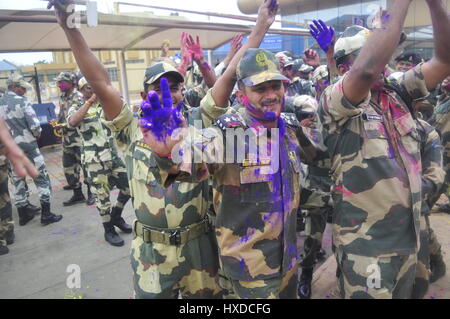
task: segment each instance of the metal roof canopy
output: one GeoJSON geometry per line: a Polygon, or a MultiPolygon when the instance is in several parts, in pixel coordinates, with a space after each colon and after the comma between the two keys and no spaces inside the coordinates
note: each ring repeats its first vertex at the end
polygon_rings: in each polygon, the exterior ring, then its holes
{"type": "MultiPolygon", "coordinates": [[[[208,22],[198,22],[159,18],[147,18],[124,15],[99,14],[98,26],[93,28],[87,26],[84,12],[81,12],[81,32],[92,50],[145,50],[160,49],[163,40],[168,40],[175,45],[171,49],[179,49],[182,32],[187,32],[200,37],[202,46],[206,50],[214,50],[230,40],[238,33],[250,34],[252,26],[232,24],[223,24],[208,22]]],[[[21,52],[58,51],[71,50],[63,31],[57,23],[53,11],[32,11],[0,10],[0,52],[21,52]]],[[[270,29],[268,34],[300,35],[310,35],[307,29],[287,29],[270,29]]]]}
{"type": "MultiPolygon", "coordinates": [[[[179,49],[182,32],[188,32],[194,36],[199,36],[203,50],[213,50],[228,42],[238,33],[248,34],[252,31],[252,26],[206,22],[199,22],[161,18],[138,17],[127,15],[115,15],[98,13],[98,27],[90,27],[86,26],[86,13],[80,10],[81,16],[81,31],[87,43],[92,50],[113,50],[120,51],[118,63],[121,76],[121,93],[128,104],[130,103],[124,52],[128,50],[149,50],[160,49],[162,42],[167,39],[176,46],[171,49],[179,49]]],[[[58,25],[53,11],[47,10],[0,10],[0,52],[27,52],[50,51],[71,51],[70,47],[62,28],[58,25]]],[[[305,29],[270,29],[267,34],[296,35],[309,35],[309,31],[305,29]]]]}

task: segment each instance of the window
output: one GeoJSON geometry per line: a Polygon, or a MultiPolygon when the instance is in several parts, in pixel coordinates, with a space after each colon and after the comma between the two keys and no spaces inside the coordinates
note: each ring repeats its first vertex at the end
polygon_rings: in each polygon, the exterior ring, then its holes
{"type": "Polygon", "coordinates": [[[136,59],[132,60],[126,60],[126,64],[135,64],[144,63],[144,59],[136,59]]]}
{"type": "Polygon", "coordinates": [[[111,61],[111,52],[109,51],[102,51],[101,54],[101,60],[106,61],[111,61]]]}
{"type": "Polygon", "coordinates": [[[111,81],[113,82],[117,82],[118,80],[118,73],[117,68],[108,68],[106,69],[107,71],[111,81]]]}

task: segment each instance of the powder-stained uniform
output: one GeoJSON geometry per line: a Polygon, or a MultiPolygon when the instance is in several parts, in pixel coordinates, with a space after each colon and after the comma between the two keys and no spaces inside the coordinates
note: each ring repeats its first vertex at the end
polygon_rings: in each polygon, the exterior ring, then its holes
{"type": "MultiPolygon", "coordinates": [[[[130,198],[130,193],[127,175],[125,166],[119,155],[115,146],[112,134],[109,128],[104,125],[101,120],[103,110],[100,104],[98,103],[90,107],[83,120],[76,128],[81,139],[82,144],[81,149],[83,164],[89,175],[93,193],[96,199],[96,204],[103,222],[110,222],[111,218],[111,212],[110,191],[115,185],[119,190],[116,206],[122,210],[130,198]]],[[[72,106],[69,110],[67,116],[67,123],[69,123],[71,117],[79,110],[79,106],[72,106]]]]}
{"type": "MultiPolygon", "coordinates": [[[[370,92],[365,100],[357,106],[351,104],[343,94],[343,78],[325,90],[320,101],[319,114],[324,140],[331,157],[331,172],[334,183],[332,193],[334,206],[333,237],[341,274],[339,281],[341,295],[346,298],[409,298],[414,280],[420,231],[419,221],[422,203],[422,161],[427,160],[420,155],[420,136],[415,122],[406,104],[397,92],[384,87],[381,92],[379,101],[372,99],[370,92]],[[368,276],[377,270],[383,280],[377,281],[368,276]]],[[[416,100],[428,94],[420,65],[405,73],[398,83],[403,95],[416,100]]]]}
{"type": "MultiPolygon", "coordinates": [[[[213,127],[201,133],[201,141],[194,143],[194,153],[198,151],[220,159],[213,164],[205,164],[209,158],[198,164],[195,160],[196,155],[192,155],[194,160],[188,164],[181,163],[178,167],[182,173],[176,178],[199,181],[212,177],[214,186],[214,205],[216,213],[216,233],[220,254],[221,267],[231,282],[236,295],[241,298],[297,298],[297,283],[298,263],[296,228],[296,218],[300,197],[300,183],[299,179],[301,147],[299,143],[300,126],[294,114],[283,114],[279,120],[280,133],[278,139],[273,138],[271,148],[279,151],[279,162],[272,156],[260,156],[248,150],[250,141],[257,143],[255,134],[250,134],[249,139],[238,138],[234,150],[246,149],[245,158],[241,161],[226,162],[224,154],[217,153],[225,143],[227,129],[245,130],[250,127],[257,131],[263,132],[266,128],[251,118],[244,107],[238,107],[239,111],[231,109],[228,114],[221,116],[213,127]]],[[[176,164],[171,159],[156,157],[161,171],[176,164]]],[[[215,106],[210,90],[202,102],[202,106],[215,106]]],[[[161,173],[162,183],[166,186],[173,182],[173,176],[161,173]]],[[[189,146],[182,147],[183,154],[189,154],[189,146]]]]}
{"type": "MultiPolygon", "coordinates": [[[[133,205],[137,219],[133,225],[135,235],[131,249],[131,263],[134,274],[134,290],[136,298],[172,298],[178,291],[183,298],[222,298],[222,292],[218,284],[217,272],[219,266],[216,241],[206,217],[209,203],[209,186],[207,180],[197,183],[175,183],[166,189],[155,180],[160,177],[155,158],[147,144],[145,144],[137,120],[125,104],[120,114],[112,121],[105,122],[114,133],[119,147],[124,150],[125,159],[133,205]]],[[[200,111],[204,126],[212,125],[212,120],[225,112],[226,108],[202,107],[201,109],[193,108],[189,112],[185,107],[184,114],[189,114],[194,110],[200,111]]]]}

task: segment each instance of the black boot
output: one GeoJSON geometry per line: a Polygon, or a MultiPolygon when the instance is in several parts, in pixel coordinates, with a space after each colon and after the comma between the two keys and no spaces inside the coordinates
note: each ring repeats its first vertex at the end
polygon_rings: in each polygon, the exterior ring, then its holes
{"type": "Polygon", "coordinates": [[[431,272],[430,279],[429,278],[430,283],[433,283],[444,276],[446,272],[446,265],[443,259],[443,258],[442,254],[439,254],[435,255],[430,255],[430,268],[431,272]]]}
{"type": "Polygon", "coordinates": [[[111,209],[111,223],[115,226],[119,228],[122,232],[127,233],[131,233],[132,231],[132,226],[126,223],[124,219],[121,216],[123,209],[122,209],[115,206],[111,209]]]}
{"type": "Polygon", "coordinates": [[[18,207],[19,223],[20,226],[24,226],[25,225],[35,217],[35,216],[34,212],[30,210],[25,206],[26,207],[18,207]]]}
{"type": "Polygon", "coordinates": [[[41,202],[42,209],[41,220],[41,224],[45,226],[46,225],[57,222],[58,222],[64,217],[61,215],[56,215],[50,212],[50,203],[47,203],[41,202]]]}
{"type": "Polygon", "coordinates": [[[298,294],[300,299],[310,299],[311,297],[311,285],[313,274],[313,268],[302,268],[302,272],[298,289],[298,294]]]}
{"type": "Polygon", "coordinates": [[[450,214],[450,206],[447,202],[447,204],[437,204],[439,211],[439,212],[446,213],[450,214]]]}
{"type": "Polygon", "coordinates": [[[72,186],[68,185],[67,185],[63,187],[63,190],[72,190],[73,189],[72,186]]]}
{"type": "Polygon", "coordinates": [[[3,255],[8,254],[9,252],[9,250],[7,246],[0,246],[0,256],[3,255]]]}
{"type": "Polygon", "coordinates": [[[107,223],[103,223],[103,224],[105,231],[104,237],[106,241],[112,245],[113,246],[122,246],[124,245],[124,241],[123,240],[116,232],[112,223],[113,222],[105,222],[107,223]]]}
{"type": "Polygon", "coordinates": [[[27,210],[33,211],[35,215],[36,215],[40,214],[41,210],[41,208],[31,204],[32,203],[29,203],[25,206],[29,209],[27,210]]]}
{"type": "Polygon", "coordinates": [[[14,230],[12,227],[11,230],[10,228],[7,232],[6,231],[4,236],[7,244],[8,245],[12,245],[14,242],[15,237],[14,230]]]}
{"type": "Polygon", "coordinates": [[[92,193],[90,189],[90,186],[87,186],[88,193],[88,197],[86,201],[86,203],[89,207],[90,206],[95,204],[95,197],[92,193]]]}
{"type": "Polygon", "coordinates": [[[85,198],[82,192],[81,186],[80,188],[78,188],[74,189],[74,195],[67,201],[63,202],[64,207],[65,206],[70,206],[79,203],[85,202],[86,199],[85,198]]]}

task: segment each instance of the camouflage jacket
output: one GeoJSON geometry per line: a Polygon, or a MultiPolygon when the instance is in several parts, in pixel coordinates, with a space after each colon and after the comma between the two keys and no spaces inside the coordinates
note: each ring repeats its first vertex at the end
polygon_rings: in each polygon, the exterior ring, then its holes
{"type": "MultiPolygon", "coordinates": [[[[90,107],[83,120],[76,128],[81,137],[82,145],[82,155],[84,163],[96,163],[110,161],[119,156],[117,152],[111,131],[108,127],[103,124],[101,120],[103,111],[102,106],[98,103],[90,107]]],[[[70,119],[81,107],[74,106],[69,109],[67,117],[67,124],[70,119]]],[[[72,128],[69,123],[67,127],[72,128]]]]}
{"type": "Polygon", "coordinates": [[[435,127],[440,136],[442,145],[444,148],[443,163],[448,176],[450,169],[450,96],[442,95],[439,99],[433,115],[429,122],[435,127]]]}
{"type": "Polygon", "coordinates": [[[0,116],[2,116],[9,127],[11,135],[20,148],[24,151],[38,149],[37,140],[36,140],[40,135],[42,130],[38,119],[34,110],[26,97],[19,96],[13,92],[7,91],[4,96],[0,98],[0,116]]]}
{"type": "MultiPolygon", "coordinates": [[[[185,146],[181,145],[183,156],[192,156],[189,161],[183,161],[178,165],[173,160],[158,158],[158,164],[162,170],[177,165],[181,173],[177,177],[178,181],[189,180],[200,181],[212,176],[214,189],[214,206],[216,213],[216,235],[219,247],[221,263],[226,276],[234,280],[252,281],[273,278],[288,273],[297,271],[297,253],[296,218],[300,197],[300,183],[299,178],[301,149],[298,138],[300,127],[294,114],[283,114],[279,121],[280,134],[269,143],[271,149],[275,149],[276,154],[267,152],[268,156],[262,156],[251,151],[250,143],[255,141],[258,135],[251,132],[267,132],[263,125],[250,117],[245,108],[241,107],[238,111],[231,109],[229,113],[220,117],[215,126],[201,132],[199,144],[194,137],[193,153],[189,154],[190,141],[185,146]],[[233,154],[238,154],[242,150],[243,158],[229,161],[228,155],[218,150],[224,150],[225,139],[230,127],[237,136],[233,154]],[[196,162],[196,151],[216,158],[214,162],[208,157],[196,162]],[[239,137],[239,130],[245,135],[239,137]]],[[[172,182],[171,176],[162,176],[162,181],[166,186],[172,182]]],[[[202,101],[202,105],[215,102],[207,97],[202,101]]]]}
{"type": "MultiPolygon", "coordinates": [[[[372,98],[370,93],[364,101],[357,106],[352,105],[344,96],[342,86],[345,77],[326,89],[322,95],[318,111],[323,137],[331,158],[331,174],[334,184],[332,188],[335,216],[333,228],[334,244],[345,252],[362,256],[403,255],[415,253],[419,247],[419,221],[422,199],[422,160],[418,127],[407,106],[397,92],[385,89],[380,94],[380,102],[372,98]]],[[[428,95],[420,64],[416,68],[406,72],[398,83],[400,88],[414,100],[428,95]]]]}
{"type": "MultiPolygon", "coordinates": [[[[67,123],[67,116],[68,112],[71,107],[80,107],[84,104],[84,100],[80,92],[73,88],[73,92],[68,96],[61,94],[59,103],[60,107],[59,112],[59,123],[67,123]]],[[[79,134],[76,128],[72,128],[65,126],[62,131],[63,131],[63,144],[67,147],[81,147],[81,139],[79,134]]]]}
{"type": "Polygon", "coordinates": [[[417,119],[417,126],[421,144],[420,149],[422,161],[422,197],[423,201],[421,210],[422,214],[427,213],[432,207],[437,195],[440,195],[440,190],[444,182],[445,174],[442,163],[442,159],[443,153],[438,132],[430,125],[426,122],[420,119],[417,119]]]}
{"type": "MultiPolygon", "coordinates": [[[[138,118],[134,116],[130,109],[125,104],[121,113],[112,121],[104,122],[114,133],[117,144],[124,154],[133,206],[138,221],[148,226],[163,229],[184,227],[198,222],[204,219],[208,210],[209,190],[208,181],[197,183],[181,183],[177,182],[166,188],[162,187],[156,180],[160,178],[154,155],[149,147],[144,143],[142,134],[138,125],[138,118]]],[[[184,112],[188,116],[195,110],[201,110],[201,119],[205,127],[213,124],[212,120],[226,112],[227,108],[200,108],[193,108],[184,112]]]]}

